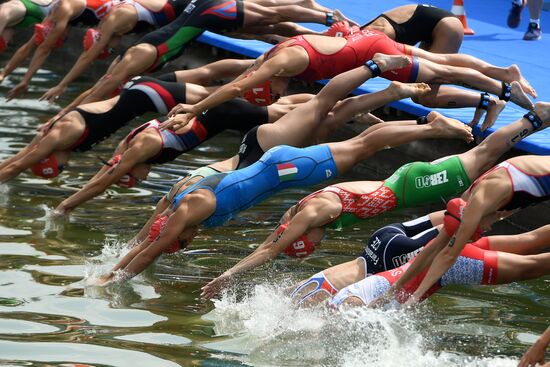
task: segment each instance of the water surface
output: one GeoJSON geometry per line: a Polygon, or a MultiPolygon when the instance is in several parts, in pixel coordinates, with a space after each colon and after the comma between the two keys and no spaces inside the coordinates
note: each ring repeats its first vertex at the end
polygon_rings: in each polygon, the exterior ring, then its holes
{"type": "MultiPolygon", "coordinates": [[[[187,171],[234,153],[240,137],[235,133],[225,133],[171,164],[155,168],[148,181],[138,189],[111,188],[103,195],[79,208],[67,219],[52,219],[51,210],[74,190],[82,186],[101,165],[95,155],[108,158],[119,141],[138,121],[96,148],[95,153],[75,154],[68,169],[55,180],[38,179],[26,173],[0,188],[0,364],[16,366],[67,366],[67,362],[101,366],[243,366],[340,366],[374,365],[379,366],[514,366],[518,357],[550,323],[549,279],[543,279],[495,287],[452,287],[442,291],[412,313],[359,310],[336,314],[323,309],[294,310],[281,289],[328,266],[352,259],[362,250],[362,242],[379,226],[424,212],[391,215],[364,223],[346,232],[331,232],[321,248],[313,256],[301,261],[281,257],[275,263],[259,268],[243,279],[243,285],[214,303],[199,299],[200,287],[235,263],[267,236],[284,210],[311,191],[298,189],[277,195],[222,228],[201,234],[193,243],[191,252],[162,256],[156,265],[128,284],[103,289],[85,286],[84,277],[108,269],[126,249],[124,244],[143,224],[162,193],[177,177],[187,171]]],[[[56,107],[35,101],[58,78],[52,71],[40,74],[26,98],[10,103],[0,102],[0,160],[12,154],[32,139],[36,127],[56,112],[56,107]]],[[[1,93],[18,82],[20,75],[15,75],[3,83],[1,93]]],[[[62,102],[77,94],[72,90],[62,102]]]]}

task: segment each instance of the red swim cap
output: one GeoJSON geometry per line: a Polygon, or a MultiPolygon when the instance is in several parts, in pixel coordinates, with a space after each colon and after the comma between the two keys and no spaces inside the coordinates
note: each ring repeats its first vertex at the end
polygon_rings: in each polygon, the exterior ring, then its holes
{"type": "MultiPolygon", "coordinates": [[[[151,226],[148,235],[148,239],[151,243],[155,241],[160,235],[161,230],[164,228],[168,221],[169,216],[162,216],[160,213],[155,219],[154,223],[151,226]]],[[[163,251],[165,253],[174,253],[180,250],[180,240],[176,239],[171,246],[163,251]]],[[[184,248],[187,246],[185,244],[184,248]]]]}
{"type": "Polygon", "coordinates": [[[63,165],[59,165],[57,160],[53,152],[50,156],[42,160],[38,163],[31,167],[31,170],[34,175],[45,178],[53,178],[57,176],[62,172],[64,167],[63,165]]]}
{"type": "MultiPolygon", "coordinates": [[[[100,38],[100,33],[97,29],[89,28],[86,32],[83,39],[83,45],[84,51],[88,51],[95,43],[97,43],[100,38]]],[[[112,52],[110,48],[107,45],[97,57],[97,59],[104,59],[110,56],[112,52]]]]}
{"type": "MultiPolygon", "coordinates": [[[[295,241],[284,249],[284,252],[287,256],[300,258],[307,257],[315,251],[315,244],[309,240],[306,234],[303,234],[295,241]]],[[[275,233],[279,238],[287,227],[288,227],[288,223],[279,226],[275,233]]]]}
{"type": "Polygon", "coordinates": [[[341,37],[345,38],[361,30],[356,26],[350,26],[349,22],[345,21],[340,21],[335,23],[328,28],[323,34],[327,36],[336,37],[341,37]]]}
{"type": "MultiPolygon", "coordinates": [[[[41,45],[44,42],[52,28],[53,24],[51,20],[47,20],[42,23],[35,24],[34,41],[37,46],[41,45]]],[[[64,36],[58,38],[54,46],[54,47],[59,48],[63,46],[64,42],[64,36]]]]}
{"type": "MultiPolygon", "coordinates": [[[[116,184],[120,187],[127,188],[131,188],[136,186],[138,182],[138,181],[131,173],[127,173],[127,174],[120,178],[118,182],[116,184]]],[[[108,161],[108,166],[109,164],[112,168],[113,167],[119,163],[121,159],[121,154],[118,154],[114,156],[108,161]]]]}
{"type": "Polygon", "coordinates": [[[117,183],[118,186],[124,188],[131,188],[136,186],[138,182],[138,181],[134,176],[130,174],[126,174],[121,178],[120,179],[117,183]]]}
{"type": "Polygon", "coordinates": [[[251,103],[256,105],[263,106],[271,105],[273,102],[271,90],[271,82],[268,80],[262,84],[244,92],[243,97],[251,103]]]}
{"type": "MultiPolygon", "coordinates": [[[[447,204],[447,209],[444,216],[444,229],[447,235],[451,237],[455,234],[458,229],[460,225],[463,214],[464,209],[467,204],[465,201],[460,198],[456,198],[451,200],[447,204]]],[[[482,237],[483,232],[482,229],[478,226],[473,234],[471,239],[475,241],[482,237]]]]}
{"type": "Polygon", "coordinates": [[[1,52],[5,51],[7,47],[7,43],[5,39],[3,38],[5,37],[0,36],[0,52],[1,52]]]}

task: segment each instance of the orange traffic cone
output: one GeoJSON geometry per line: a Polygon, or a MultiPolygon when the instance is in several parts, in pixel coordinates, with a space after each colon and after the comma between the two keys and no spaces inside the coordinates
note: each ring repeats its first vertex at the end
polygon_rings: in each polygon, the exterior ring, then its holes
{"type": "Polygon", "coordinates": [[[463,2],[463,0],[454,0],[453,5],[451,11],[461,22],[463,24],[464,32],[465,35],[474,35],[475,33],[472,29],[468,27],[466,18],[466,14],[463,2]]]}

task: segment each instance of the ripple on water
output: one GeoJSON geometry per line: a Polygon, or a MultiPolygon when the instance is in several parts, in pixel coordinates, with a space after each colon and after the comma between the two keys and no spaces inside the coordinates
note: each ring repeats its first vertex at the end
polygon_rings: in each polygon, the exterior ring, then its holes
{"type": "Polygon", "coordinates": [[[67,362],[93,364],[98,364],[108,366],[122,367],[135,366],[155,366],[178,367],[179,365],[175,363],[143,352],[126,349],[121,349],[90,344],[49,342],[13,342],[0,340],[0,350],[2,350],[2,359],[8,361],[57,362],[55,363],[67,362]]]}
{"type": "Polygon", "coordinates": [[[0,318],[0,334],[29,334],[52,333],[60,330],[56,327],[40,323],[23,320],[10,319],[6,319],[0,318]]]}
{"type": "Polygon", "coordinates": [[[190,339],[180,336],[164,333],[141,333],[137,334],[124,335],[115,337],[115,339],[137,342],[142,343],[146,343],[158,345],[184,345],[191,344],[192,341],[190,339]]]}
{"type": "Polygon", "coordinates": [[[37,282],[35,278],[27,272],[14,270],[0,272],[0,278],[3,282],[0,286],[0,298],[10,299],[15,296],[17,301],[22,302],[17,305],[0,305],[0,310],[6,312],[28,312],[42,314],[52,314],[73,317],[88,321],[91,325],[97,325],[119,327],[140,327],[151,326],[168,318],[160,316],[148,311],[129,308],[120,309],[112,308],[112,304],[107,300],[93,298],[71,297],[61,295],[67,291],[67,287],[42,284],[37,282]]]}

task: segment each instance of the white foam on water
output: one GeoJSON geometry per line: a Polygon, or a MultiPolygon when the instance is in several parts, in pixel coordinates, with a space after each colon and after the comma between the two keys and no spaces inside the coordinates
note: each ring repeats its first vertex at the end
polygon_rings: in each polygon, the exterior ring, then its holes
{"type": "Polygon", "coordinates": [[[101,253],[97,256],[86,261],[84,276],[84,281],[86,285],[94,285],[100,277],[110,271],[113,266],[125,255],[126,255],[131,248],[126,242],[112,240],[106,242],[102,248],[101,253]]]}
{"type": "Polygon", "coordinates": [[[334,310],[323,307],[309,308],[297,308],[281,288],[273,285],[258,285],[249,295],[239,300],[232,294],[224,294],[221,299],[214,301],[215,309],[203,318],[213,322],[216,334],[220,336],[229,336],[233,338],[207,344],[205,347],[221,352],[241,354],[242,362],[260,366],[297,366],[310,365],[333,366],[379,366],[383,367],[404,366],[422,367],[447,366],[515,366],[518,361],[502,358],[480,358],[454,353],[429,351],[425,346],[433,343],[426,339],[430,333],[422,329],[427,326],[417,327],[419,316],[413,312],[400,310],[384,311],[363,308],[334,310]]]}

